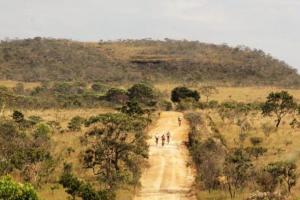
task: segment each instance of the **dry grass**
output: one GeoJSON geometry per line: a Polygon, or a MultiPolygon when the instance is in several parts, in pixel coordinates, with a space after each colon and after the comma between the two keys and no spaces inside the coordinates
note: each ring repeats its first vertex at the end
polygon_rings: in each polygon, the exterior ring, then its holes
{"type": "MultiPolygon", "coordinates": [[[[212,100],[216,100],[220,102],[229,101],[229,100],[233,100],[241,102],[260,102],[265,101],[265,99],[270,92],[285,90],[292,94],[297,101],[300,102],[300,90],[294,89],[289,89],[274,87],[217,87],[218,93],[213,95],[208,99],[212,100]]],[[[173,88],[174,88],[178,86],[183,86],[179,84],[170,83],[167,83],[163,84],[158,84],[154,86],[164,93],[170,94],[173,88]]],[[[202,86],[189,85],[185,85],[194,89],[198,89],[202,86]]],[[[202,98],[205,99],[205,97],[202,98]]]]}
{"type": "MultiPolygon", "coordinates": [[[[0,80],[0,86],[4,86],[10,88],[11,88],[15,87],[17,83],[19,83],[18,81],[6,80],[0,80]]],[[[32,89],[40,85],[40,83],[38,82],[21,82],[24,84],[24,88],[27,89],[32,89]]]]}

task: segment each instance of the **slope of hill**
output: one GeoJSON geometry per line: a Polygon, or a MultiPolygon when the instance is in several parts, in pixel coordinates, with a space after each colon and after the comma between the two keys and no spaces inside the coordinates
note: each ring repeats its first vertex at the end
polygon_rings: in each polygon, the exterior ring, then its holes
{"type": "Polygon", "coordinates": [[[143,40],[132,40],[109,42],[87,43],[65,40],[38,38],[33,39],[2,41],[0,44],[0,79],[5,79],[23,81],[71,81],[75,80],[94,81],[101,81],[107,83],[114,83],[135,82],[143,80],[159,82],[207,82],[219,85],[272,85],[290,87],[300,87],[300,77],[295,70],[283,62],[273,58],[260,50],[252,50],[246,47],[239,47],[233,48],[226,45],[216,45],[197,42],[168,40],[163,41],[143,40]]]}

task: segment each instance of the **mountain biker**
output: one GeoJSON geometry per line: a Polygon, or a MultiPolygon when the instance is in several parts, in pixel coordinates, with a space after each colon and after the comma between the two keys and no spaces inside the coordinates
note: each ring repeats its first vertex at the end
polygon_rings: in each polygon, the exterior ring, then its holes
{"type": "Polygon", "coordinates": [[[164,133],[161,137],[162,142],[162,146],[164,146],[165,142],[165,136],[164,133]]]}
{"type": "Polygon", "coordinates": [[[155,135],[155,139],[156,147],[158,144],[159,140],[159,136],[157,135],[155,135]]]}
{"type": "Polygon", "coordinates": [[[182,119],[180,118],[182,117],[178,117],[178,123],[180,127],[181,125],[182,119]]]}
{"type": "Polygon", "coordinates": [[[170,132],[168,130],[167,135],[167,142],[169,145],[170,141],[170,132]]]}

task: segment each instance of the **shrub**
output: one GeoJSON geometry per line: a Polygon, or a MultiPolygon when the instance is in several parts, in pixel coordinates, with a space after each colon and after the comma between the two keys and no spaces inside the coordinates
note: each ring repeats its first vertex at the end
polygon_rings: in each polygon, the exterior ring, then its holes
{"type": "Polygon", "coordinates": [[[38,124],[34,133],[34,137],[37,138],[41,138],[48,139],[49,137],[50,132],[51,134],[51,130],[50,128],[47,124],[41,123],[39,124],[38,124]]]}
{"type": "Polygon", "coordinates": [[[105,84],[99,83],[93,83],[91,87],[94,92],[104,93],[107,92],[108,88],[105,84]]]}
{"type": "Polygon", "coordinates": [[[163,100],[159,102],[159,105],[160,109],[167,111],[169,111],[173,109],[173,106],[171,102],[166,100],[163,100]]]}
{"type": "Polygon", "coordinates": [[[184,99],[191,98],[195,100],[195,101],[199,101],[200,97],[199,93],[195,90],[194,91],[185,87],[177,87],[173,89],[171,93],[171,100],[174,102],[179,102],[184,99]]]}
{"type": "Polygon", "coordinates": [[[176,106],[176,110],[180,111],[191,110],[192,110],[198,107],[198,105],[196,101],[192,98],[188,98],[181,100],[176,106]]]}
{"type": "Polygon", "coordinates": [[[264,169],[264,171],[268,172],[271,175],[272,179],[272,184],[274,184],[274,188],[279,184],[286,186],[286,188],[289,193],[291,192],[291,188],[295,186],[296,185],[297,177],[296,171],[297,167],[295,163],[296,162],[279,161],[278,162],[274,162],[267,165],[264,169]]]}
{"type": "Polygon", "coordinates": [[[255,146],[261,144],[263,140],[261,137],[251,137],[250,140],[251,144],[255,146]]]}
{"type": "Polygon", "coordinates": [[[24,114],[22,112],[15,110],[13,113],[12,117],[15,122],[20,123],[24,121],[24,114]]]}
{"type": "Polygon", "coordinates": [[[130,88],[128,90],[128,96],[131,101],[135,101],[149,106],[153,106],[157,103],[156,102],[157,97],[156,97],[154,89],[150,85],[142,83],[137,83],[139,84],[135,84],[130,88]]]}
{"type": "Polygon", "coordinates": [[[123,104],[128,101],[128,97],[126,91],[122,89],[114,88],[110,88],[112,89],[109,89],[106,93],[105,97],[107,101],[114,103],[123,104]]]}
{"type": "Polygon", "coordinates": [[[43,119],[39,116],[31,115],[33,116],[29,116],[27,122],[28,123],[32,126],[37,124],[43,121],[43,119]]]}
{"type": "Polygon", "coordinates": [[[121,112],[126,114],[130,116],[136,116],[143,115],[144,113],[143,109],[141,107],[138,102],[132,101],[130,101],[125,104],[127,105],[125,105],[121,108],[121,112]]]}
{"type": "Polygon", "coordinates": [[[72,131],[80,131],[81,129],[82,124],[84,123],[84,119],[83,118],[79,116],[76,116],[72,118],[68,124],[68,129],[72,131]]]}
{"type": "Polygon", "coordinates": [[[7,200],[38,200],[38,197],[36,192],[33,187],[29,184],[20,184],[13,181],[10,177],[6,176],[5,176],[0,179],[0,199],[7,200]]]}

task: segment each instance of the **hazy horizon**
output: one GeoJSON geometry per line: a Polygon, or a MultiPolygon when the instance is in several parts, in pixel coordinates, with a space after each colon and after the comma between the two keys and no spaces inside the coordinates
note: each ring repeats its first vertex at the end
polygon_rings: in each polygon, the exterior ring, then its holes
{"type": "Polygon", "coordinates": [[[299,37],[300,33],[300,2],[296,0],[249,0],[239,1],[229,0],[225,1],[217,0],[151,0],[130,0],[126,1],[116,0],[107,1],[101,0],[88,0],[84,1],[76,0],[12,0],[8,1],[0,1],[0,39],[30,38],[38,36],[42,37],[61,38],[83,41],[97,41],[102,40],[133,39],[152,38],[161,40],[165,38],[176,39],[196,40],[202,42],[220,44],[226,43],[231,46],[244,45],[252,48],[261,49],[278,59],[286,62],[291,66],[300,70],[300,57],[298,53],[300,49],[299,37]]]}

